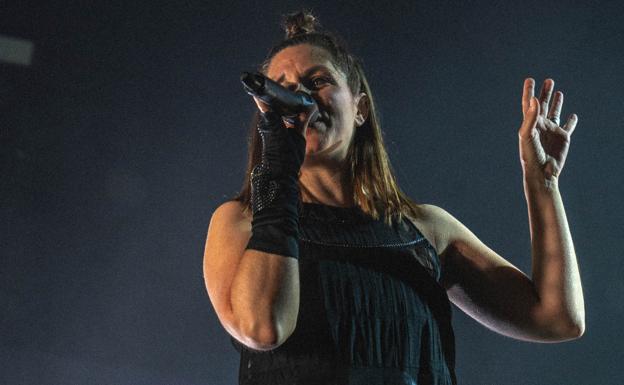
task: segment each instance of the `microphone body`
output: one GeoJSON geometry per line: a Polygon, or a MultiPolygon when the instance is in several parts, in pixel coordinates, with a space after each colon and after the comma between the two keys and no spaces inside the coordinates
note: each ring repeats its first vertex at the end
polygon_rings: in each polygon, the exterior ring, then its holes
{"type": "Polygon", "coordinates": [[[316,104],[313,98],[309,95],[303,92],[294,92],[289,90],[258,72],[255,73],[243,72],[240,78],[244,88],[247,93],[258,98],[271,107],[271,109],[288,120],[292,121],[296,115],[307,110],[312,105],[316,104]]]}

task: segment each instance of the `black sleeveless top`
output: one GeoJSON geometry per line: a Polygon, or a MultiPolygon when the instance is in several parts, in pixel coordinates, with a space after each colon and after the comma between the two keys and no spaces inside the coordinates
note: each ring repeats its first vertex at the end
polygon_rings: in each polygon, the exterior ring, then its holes
{"type": "Polygon", "coordinates": [[[439,283],[441,271],[437,253],[410,219],[389,226],[383,222],[383,215],[377,221],[357,207],[340,207],[304,202],[300,209],[299,244],[300,303],[296,329],[283,345],[270,351],[258,351],[246,347],[231,336],[231,342],[240,354],[239,385],[430,385],[456,385],[454,367],[454,339],[451,323],[451,306],[445,291],[439,283]]]}

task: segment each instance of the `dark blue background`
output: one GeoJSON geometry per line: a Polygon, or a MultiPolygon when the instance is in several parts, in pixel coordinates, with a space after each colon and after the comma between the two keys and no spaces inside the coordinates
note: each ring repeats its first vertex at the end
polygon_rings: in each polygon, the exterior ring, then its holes
{"type": "Polygon", "coordinates": [[[624,78],[624,6],[617,2],[538,1],[298,2],[116,1],[4,2],[0,9],[0,34],[35,41],[35,55],[31,67],[0,64],[0,339],[0,384],[235,384],[238,358],[215,314],[204,287],[202,261],[207,226],[214,208],[240,188],[246,162],[246,133],[255,106],[238,81],[240,71],[253,69],[283,34],[279,26],[280,15],[306,6],[315,10],[324,26],[339,33],[362,59],[380,110],[387,147],[402,188],[416,200],[444,207],[497,252],[530,275],[530,239],[517,144],[523,78],[532,76],[540,83],[551,76],[565,95],[563,117],[575,112],[580,116],[560,185],[580,267],[585,296],[587,331],[580,340],[555,345],[520,342],[491,332],[454,307],[460,384],[621,384],[624,307],[624,251],[622,246],[624,111],[621,88],[624,78]]]}

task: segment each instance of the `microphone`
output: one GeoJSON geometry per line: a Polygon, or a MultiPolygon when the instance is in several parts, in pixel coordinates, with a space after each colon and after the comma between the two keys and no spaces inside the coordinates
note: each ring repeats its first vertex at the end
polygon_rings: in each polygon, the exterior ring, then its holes
{"type": "Polygon", "coordinates": [[[255,96],[270,106],[272,110],[281,115],[290,122],[294,122],[294,117],[300,113],[305,111],[312,105],[316,104],[313,98],[304,92],[300,91],[296,92],[288,90],[272,80],[258,72],[252,73],[246,72],[242,72],[240,79],[246,92],[250,95],[255,96]]]}

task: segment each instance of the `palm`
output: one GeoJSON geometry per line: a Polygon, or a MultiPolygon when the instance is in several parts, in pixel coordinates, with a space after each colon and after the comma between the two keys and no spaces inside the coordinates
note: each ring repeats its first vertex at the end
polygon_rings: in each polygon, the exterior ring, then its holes
{"type": "Polygon", "coordinates": [[[557,178],[561,173],[569,148],[570,138],[578,120],[576,115],[572,114],[564,126],[560,128],[559,123],[564,94],[557,90],[549,109],[554,82],[550,79],[545,80],[541,91],[539,100],[534,97],[534,80],[529,78],[525,80],[522,105],[524,119],[519,130],[520,150],[520,155],[526,176],[549,179],[557,178]]]}

